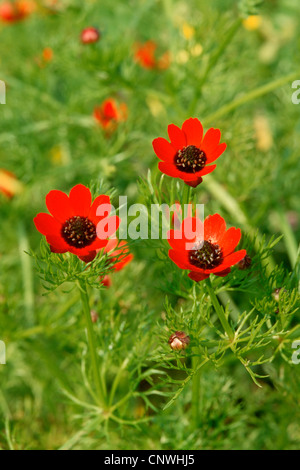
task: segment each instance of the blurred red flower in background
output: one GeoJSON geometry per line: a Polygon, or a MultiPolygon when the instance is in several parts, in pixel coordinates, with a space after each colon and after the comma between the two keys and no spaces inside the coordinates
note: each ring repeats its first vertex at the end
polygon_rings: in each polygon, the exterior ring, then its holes
{"type": "Polygon", "coordinates": [[[158,60],[156,57],[157,44],[154,41],[150,40],[142,44],[139,43],[135,44],[135,51],[134,56],[135,60],[138,64],[144,68],[149,69],[159,69],[163,70],[168,68],[170,64],[170,56],[168,52],[164,53],[158,60]]]}
{"type": "Polygon", "coordinates": [[[94,27],[86,27],[81,33],[80,38],[82,43],[85,44],[89,44],[96,43],[100,38],[100,33],[98,29],[94,27]]]}
{"type": "MultiPolygon", "coordinates": [[[[125,266],[131,262],[133,258],[133,254],[130,253],[127,243],[123,239],[121,242],[116,238],[108,240],[108,243],[104,249],[104,252],[108,254],[109,258],[108,262],[112,264],[111,269],[113,271],[118,271],[122,270],[125,266]]],[[[100,277],[101,284],[107,287],[111,285],[111,277],[107,274],[101,278],[100,277]]]]}
{"type": "Polygon", "coordinates": [[[181,129],[174,124],[168,125],[168,133],[171,142],[161,137],[157,138],[153,140],[153,147],[156,154],[161,161],[158,166],[160,171],[165,174],[173,177],[182,179],[188,185],[195,187],[202,182],[202,176],[212,172],[216,167],[216,165],[208,165],[213,162],[225,151],[226,147],[225,143],[220,144],[221,133],[219,129],[210,128],[203,137],[203,128],[201,122],[196,118],[190,118],[184,122],[181,129]]]}
{"type": "Polygon", "coordinates": [[[34,220],[35,225],[38,231],[47,237],[46,239],[50,246],[52,252],[59,253],[69,252],[76,255],[85,262],[89,262],[93,260],[98,250],[105,247],[108,243],[108,238],[112,236],[118,228],[120,221],[119,216],[112,216],[108,217],[111,209],[110,198],[106,195],[100,195],[92,203],[92,198],[90,190],[82,184],[78,184],[71,189],[69,197],[61,191],[55,190],[50,191],[46,197],[46,204],[48,209],[51,214],[43,213],[38,214],[34,220]],[[102,230],[105,231],[105,236],[100,236],[97,226],[103,219],[107,220],[102,230]],[[97,215],[97,209],[103,205],[104,215],[97,215]]]}
{"type": "Polygon", "coordinates": [[[40,68],[44,68],[47,64],[51,62],[53,59],[54,54],[52,49],[49,47],[45,47],[47,48],[43,49],[41,56],[36,57],[35,60],[37,64],[40,68]]]}
{"type": "Polygon", "coordinates": [[[241,236],[241,230],[233,227],[226,230],[226,224],[224,219],[217,213],[206,218],[203,225],[200,219],[193,217],[188,217],[183,221],[179,230],[170,230],[168,234],[168,241],[172,249],[169,252],[169,256],[174,263],[180,268],[190,270],[189,277],[193,280],[197,282],[208,278],[211,273],[223,277],[230,273],[231,267],[236,264],[244,258],[246,254],[246,250],[234,251],[240,240],[241,236]],[[193,236],[191,231],[198,231],[193,236]],[[191,237],[187,236],[190,231],[191,237]]]}
{"type": "Polygon", "coordinates": [[[36,8],[35,2],[31,0],[17,0],[19,1],[11,2],[7,1],[0,4],[0,19],[4,22],[8,23],[12,23],[20,21],[24,19],[32,13],[33,13],[36,8]]]}
{"type": "Polygon", "coordinates": [[[6,170],[2,169],[0,169],[0,193],[4,195],[9,198],[11,198],[22,191],[23,187],[14,174],[6,170]]]}
{"type": "Polygon", "coordinates": [[[119,104],[112,98],[108,98],[99,106],[95,108],[93,114],[95,119],[100,125],[106,131],[110,132],[116,129],[118,123],[126,120],[128,114],[127,105],[124,103],[119,104]]]}

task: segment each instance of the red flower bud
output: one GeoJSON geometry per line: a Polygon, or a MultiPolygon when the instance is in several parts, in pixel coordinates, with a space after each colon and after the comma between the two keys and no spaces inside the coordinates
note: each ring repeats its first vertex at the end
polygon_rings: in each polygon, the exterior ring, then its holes
{"type": "Polygon", "coordinates": [[[100,34],[99,30],[93,27],[88,27],[83,30],[80,37],[83,44],[89,44],[97,42],[100,38],[101,35],[100,34]]]}
{"type": "Polygon", "coordinates": [[[181,331],[177,331],[171,335],[168,341],[168,343],[170,346],[172,350],[179,351],[185,349],[186,349],[190,342],[190,338],[185,332],[181,331]]]}

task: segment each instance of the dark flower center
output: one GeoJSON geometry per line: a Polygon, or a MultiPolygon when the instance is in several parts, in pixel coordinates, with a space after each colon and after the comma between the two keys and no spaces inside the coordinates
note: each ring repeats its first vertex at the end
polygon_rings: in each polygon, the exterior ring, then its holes
{"type": "Polygon", "coordinates": [[[207,160],[206,154],[200,149],[193,145],[188,146],[183,148],[177,152],[174,158],[174,162],[178,170],[189,173],[195,173],[203,169],[207,160]]]}
{"type": "Polygon", "coordinates": [[[85,217],[78,216],[74,216],[66,221],[61,230],[61,234],[65,241],[71,246],[78,248],[83,248],[92,244],[96,237],[96,227],[92,221],[85,217]]]}
{"type": "Polygon", "coordinates": [[[189,257],[189,262],[193,265],[199,268],[204,269],[212,269],[216,267],[222,263],[223,259],[222,251],[219,245],[210,242],[206,240],[201,242],[192,249],[194,250],[190,250],[188,255],[189,257]]]}

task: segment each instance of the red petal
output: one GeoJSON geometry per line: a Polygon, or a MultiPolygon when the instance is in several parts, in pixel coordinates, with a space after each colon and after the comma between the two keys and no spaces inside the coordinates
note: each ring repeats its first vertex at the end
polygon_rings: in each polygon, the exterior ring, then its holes
{"type": "Polygon", "coordinates": [[[97,215],[97,208],[103,204],[106,206],[105,209],[109,209],[108,213],[110,213],[111,210],[110,197],[106,195],[99,195],[94,201],[90,209],[88,216],[90,219],[95,220],[96,218],[97,222],[99,219],[97,218],[101,216],[97,215]],[[110,210],[109,208],[108,206],[110,206],[110,210]]]}
{"type": "Polygon", "coordinates": [[[199,178],[198,178],[194,181],[185,181],[186,184],[190,186],[195,188],[196,187],[200,184],[201,184],[203,180],[202,179],[200,176],[199,178]]]}
{"type": "Polygon", "coordinates": [[[168,242],[173,249],[180,252],[185,251],[186,243],[186,239],[183,235],[181,228],[180,230],[170,230],[167,235],[168,242]]]}
{"type": "Polygon", "coordinates": [[[74,211],[71,205],[69,198],[66,194],[61,191],[55,190],[51,190],[46,197],[46,204],[49,211],[59,222],[63,223],[67,220],[71,218],[72,216],[77,215],[74,211]]]}
{"type": "Polygon", "coordinates": [[[226,224],[224,219],[218,214],[213,214],[215,215],[210,215],[205,219],[204,224],[204,236],[205,240],[210,240],[214,243],[220,243],[220,240],[223,236],[225,232],[226,228],[226,224]]]}
{"type": "Polygon", "coordinates": [[[238,244],[240,240],[241,236],[241,230],[233,227],[232,227],[226,231],[223,237],[219,240],[220,246],[222,248],[223,256],[224,257],[232,253],[238,244]]]}
{"type": "Polygon", "coordinates": [[[189,277],[193,280],[197,282],[207,279],[209,276],[209,274],[194,272],[193,271],[189,273],[188,276],[189,277]]]}
{"type": "Polygon", "coordinates": [[[185,249],[189,250],[193,248],[193,246],[186,246],[189,245],[193,245],[197,241],[203,240],[205,231],[205,228],[202,221],[199,218],[195,217],[187,217],[183,220],[181,229],[183,233],[184,240],[186,244],[185,249]]]}
{"type": "Polygon", "coordinates": [[[114,266],[114,270],[116,271],[120,271],[122,269],[133,260],[134,256],[131,254],[130,254],[126,256],[123,255],[121,258],[121,261],[117,262],[114,266]]]}
{"type": "Polygon", "coordinates": [[[44,235],[51,234],[58,234],[60,230],[61,226],[61,224],[50,215],[46,213],[40,213],[34,218],[34,222],[36,227],[38,231],[44,235]]]}
{"type": "Polygon", "coordinates": [[[161,162],[159,162],[158,167],[161,172],[169,176],[177,178],[181,178],[183,173],[179,171],[173,163],[161,162]]]}
{"type": "Polygon", "coordinates": [[[179,150],[186,146],[186,137],[185,135],[179,127],[171,123],[168,127],[168,134],[171,141],[172,146],[176,149],[179,150]]]}
{"type": "Polygon", "coordinates": [[[91,193],[89,189],[85,186],[80,183],[72,188],[71,193],[70,191],[69,199],[74,211],[78,216],[87,217],[89,213],[90,208],[92,201],[91,193]]]}
{"type": "Polygon", "coordinates": [[[209,153],[215,150],[219,143],[221,137],[221,133],[219,129],[210,128],[206,133],[202,142],[201,147],[201,149],[206,153],[207,157],[209,153]]]}
{"type": "Polygon", "coordinates": [[[93,261],[96,256],[97,252],[96,251],[92,251],[87,255],[83,256],[79,256],[80,259],[86,263],[88,263],[92,261],[93,261]]]}
{"type": "Polygon", "coordinates": [[[61,236],[48,235],[47,237],[46,235],[46,239],[50,246],[52,252],[57,253],[64,253],[71,250],[69,250],[69,245],[65,242],[61,236]]]}
{"type": "Polygon", "coordinates": [[[161,137],[154,139],[152,143],[154,151],[160,160],[168,162],[174,161],[173,160],[176,153],[176,149],[165,139],[161,137]]]}
{"type": "Polygon", "coordinates": [[[190,118],[183,123],[182,127],[182,131],[185,133],[187,141],[187,145],[194,145],[198,147],[200,147],[202,141],[203,133],[203,127],[200,121],[196,118],[190,118]]]}
{"type": "Polygon", "coordinates": [[[194,174],[198,177],[198,178],[206,175],[210,173],[215,170],[215,169],[217,165],[216,164],[214,165],[206,166],[200,171],[194,174]]]}
{"type": "Polygon", "coordinates": [[[216,149],[210,153],[206,155],[207,157],[207,164],[211,163],[214,161],[225,151],[227,146],[226,143],[221,143],[223,144],[218,145],[216,149]]]}
{"type": "MultiPolygon", "coordinates": [[[[120,219],[118,216],[114,215],[115,216],[106,217],[99,221],[96,228],[98,240],[106,240],[116,233],[120,223],[120,219]]],[[[98,243],[96,241],[90,246],[93,247],[94,243],[98,243]]],[[[94,248],[92,249],[96,249],[98,248],[94,248]]]]}
{"type": "MultiPolygon", "coordinates": [[[[218,267],[223,269],[221,270],[224,270],[234,265],[244,258],[246,254],[246,250],[244,249],[243,249],[226,256],[221,266],[218,267]]],[[[219,268],[215,268],[210,272],[216,273],[218,269],[219,268]]]]}
{"type": "Polygon", "coordinates": [[[104,253],[108,253],[116,248],[118,244],[118,238],[111,238],[109,239],[104,251],[106,252],[104,253]]]}
{"type": "Polygon", "coordinates": [[[221,277],[225,277],[227,275],[232,271],[230,270],[232,269],[228,268],[223,271],[215,273],[214,274],[221,277]]]}
{"type": "Polygon", "coordinates": [[[173,250],[169,250],[168,254],[171,260],[181,269],[190,269],[186,253],[184,252],[180,252],[173,250]]]}

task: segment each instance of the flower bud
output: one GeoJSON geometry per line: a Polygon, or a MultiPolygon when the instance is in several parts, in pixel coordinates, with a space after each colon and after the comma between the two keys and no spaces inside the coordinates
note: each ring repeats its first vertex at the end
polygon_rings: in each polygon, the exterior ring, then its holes
{"type": "Polygon", "coordinates": [[[93,323],[96,323],[99,317],[98,313],[94,310],[91,310],[91,318],[93,323]]]}
{"type": "Polygon", "coordinates": [[[286,290],[280,287],[281,288],[277,288],[273,291],[272,295],[275,301],[278,302],[279,302],[280,296],[280,291],[283,289],[284,292],[286,292],[286,290]]]}
{"type": "Polygon", "coordinates": [[[100,38],[100,34],[99,30],[93,27],[88,27],[83,30],[80,37],[83,44],[89,44],[97,42],[100,38]]]}
{"type": "Polygon", "coordinates": [[[244,258],[236,264],[240,270],[245,270],[249,268],[252,262],[252,260],[250,256],[246,254],[244,258]]]}
{"type": "Polygon", "coordinates": [[[172,350],[179,351],[185,349],[186,349],[190,342],[190,338],[185,332],[181,331],[177,331],[171,335],[168,341],[168,343],[170,346],[172,350]]]}

